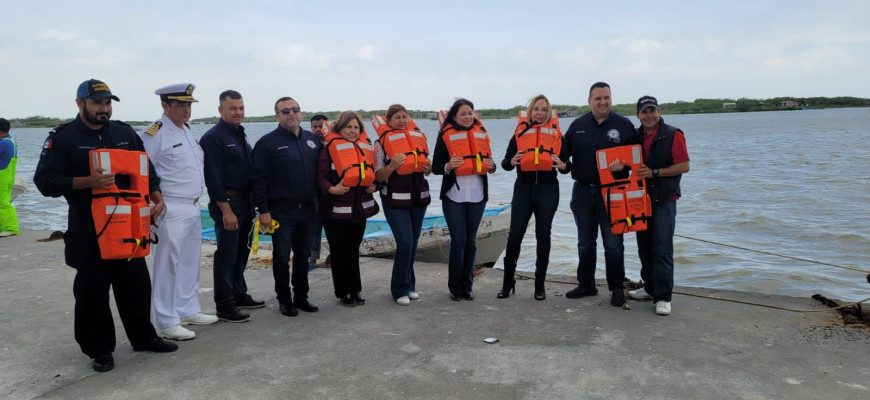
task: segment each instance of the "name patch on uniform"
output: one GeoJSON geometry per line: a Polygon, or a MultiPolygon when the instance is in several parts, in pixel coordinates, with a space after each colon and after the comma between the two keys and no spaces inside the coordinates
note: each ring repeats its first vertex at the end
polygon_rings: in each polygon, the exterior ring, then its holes
{"type": "Polygon", "coordinates": [[[311,140],[310,139],[306,142],[309,147],[313,149],[316,148],[316,144],[311,140]]]}
{"type": "Polygon", "coordinates": [[[276,150],[280,150],[287,149],[290,147],[288,146],[280,146],[276,148],[276,150]]]}
{"type": "Polygon", "coordinates": [[[162,122],[160,121],[156,121],[150,126],[145,131],[145,133],[151,136],[152,136],[156,135],[161,128],[162,126],[162,122]]]}
{"type": "Polygon", "coordinates": [[[181,146],[184,144],[182,143],[176,143],[178,144],[174,144],[172,147],[172,148],[176,148],[181,146]]]}

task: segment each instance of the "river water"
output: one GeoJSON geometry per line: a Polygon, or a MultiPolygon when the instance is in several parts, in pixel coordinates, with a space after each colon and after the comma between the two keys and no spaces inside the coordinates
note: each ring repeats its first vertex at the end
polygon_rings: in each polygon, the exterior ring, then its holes
{"type": "MultiPolygon", "coordinates": [[[[854,108],[751,113],[667,115],[664,120],[686,132],[692,170],[682,178],[683,197],[679,200],[676,234],[683,236],[675,238],[675,284],[807,297],[815,293],[845,300],[859,300],[870,296],[865,274],[765,254],[707,243],[702,240],[870,270],[870,179],[870,108],[854,108]]],[[[550,273],[576,275],[576,230],[569,207],[572,179],[562,175],[560,206],[554,223],[550,273]]],[[[15,201],[22,229],[64,230],[66,226],[66,205],[63,199],[44,198],[32,186],[15,201]]],[[[31,180],[43,142],[49,129],[12,129],[19,146],[18,172],[31,180]]],[[[490,208],[510,202],[515,173],[502,171],[490,176],[490,208]]],[[[514,120],[483,120],[493,140],[493,149],[499,163],[516,124],[514,120]]],[[[633,233],[625,235],[627,277],[638,279],[640,270],[633,233]]],[[[521,270],[534,271],[534,227],[529,227],[519,263],[521,270]]],[[[251,143],[276,127],[274,123],[245,124],[251,143]]],[[[438,195],[440,177],[431,176],[434,200],[427,213],[440,214],[438,195]]],[[[432,150],[438,122],[419,119],[418,124],[429,136],[432,150]]],[[[604,278],[603,250],[599,241],[598,278],[604,278]]],[[[197,138],[211,126],[192,125],[197,138]]],[[[564,130],[573,119],[561,119],[564,130]]]]}

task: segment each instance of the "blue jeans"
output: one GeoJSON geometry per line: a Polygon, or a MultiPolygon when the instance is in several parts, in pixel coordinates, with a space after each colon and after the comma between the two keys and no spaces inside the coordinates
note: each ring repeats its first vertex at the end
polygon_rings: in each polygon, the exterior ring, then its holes
{"type": "Polygon", "coordinates": [[[473,271],[475,263],[476,249],[476,236],[483,214],[486,202],[468,203],[457,203],[445,197],[442,201],[442,208],[448,227],[451,240],[450,246],[448,280],[448,289],[452,294],[472,293],[473,277],[473,271]]]}
{"type": "Polygon", "coordinates": [[[382,195],[381,200],[383,212],[391,229],[396,242],[396,249],[393,266],[391,282],[391,292],[394,299],[406,296],[411,292],[416,291],[416,282],[413,268],[423,221],[427,206],[415,206],[407,209],[403,208],[390,208],[387,199],[382,195]]]}
{"type": "Polygon", "coordinates": [[[310,254],[312,239],[315,234],[314,228],[320,229],[316,223],[318,219],[314,204],[300,208],[292,208],[275,205],[270,207],[271,217],[279,223],[279,227],[272,236],[273,250],[273,275],[278,303],[289,303],[293,300],[303,300],[307,298],[309,289],[308,280],[308,259],[310,254]],[[292,278],[291,280],[289,261],[292,248],[293,255],[292,278]],[[295,291],[295,296],[291,297],[290,283],[295,291]]]}
{"type": "Polygon", "coordinates": [[[215,223],[214,227],[217,240],[217,249],[214,255],[214,264],[213,271],[215,292],[214,297],[217,311],[225,311],[235,307],[235,297],[246,295],[247,289],[244,274],[250,251],[250,239],[248,235],[253,225],[253,212],[249,195],[234,195],[229,197],[229,204],[238,221],[239,228],[235,231],[228,231],[223,228],[222,218],[223,214],[214,200],[209,203],[209,213],[215,223]]]}
{"type": "Polygon", "coordinates": [[[580,287],[587,291],[592,291],[595,287],[595,275],[597,256],[597,241],[599,226],[601,232],[605,253],[606,274],[609,291],[624,288],[623,283],[625,276],[623,234],[612,234],[609,218],[605,208],[600,186],[584,185],[575,181],[570,204],[578,231],[578,242],[577,246],[579,258],[577,270],[577,277],[580,287]]]}
{"type": "Polygon", "coordinates": [[[674,267],[673,252],[673,241],[677,211],[676,206],[676,200],[671,200],[652,203],[652,217],[648,222],[647,230],[637,232],[638,255],[641,262],[641,277],[644,282],[644,287],[647,293],[656,301],[671,301],[673,286],[673,271],[674,267]]]}
{"type": "Polygon", "coordinates": [[[514,185],[514,189],[511,204],[511,218],[506,250],[506,259],[514,262],[519,258],[522,242],[527,229],[530,218],[535,215],[536,253],[536,277],[539,275],[546,276],[551,246],[551,228],[553,219],[559,203],[559,184],[538,185],[521,183],[517,181],[514,185]]]}

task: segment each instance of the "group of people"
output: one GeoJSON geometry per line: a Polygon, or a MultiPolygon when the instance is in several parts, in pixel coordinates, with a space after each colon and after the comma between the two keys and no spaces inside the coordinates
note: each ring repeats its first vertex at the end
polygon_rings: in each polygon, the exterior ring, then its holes
{"type": "MultiPolygon", "coordinates": [[[[68,228],[64,235],[66,263],[75,269],[75,338],[98,372],[114,368],[115,335],[107,293],[111,285],[127,336],[136,351],[172,352],[178,347],[169,340],[192,340],[196,333],[183,326],[251,320],[245,309],[263,308],[266,303],[249,295],[244,276],[253,230],[272,234],[274,287],[281,314],[292,317],[319,309],[309,298],[308,270],[318,259],[322,228],[330,247],[334,294],[342,306],[364,306],[358,257],[367,219],[382,209],[396,240],[390,291],[397,304],[407,306],[419,298],[413,265],[424,216],[431,201],[427,175],[442,175],[440,199],[450,234],[448,289],[452,301],[474,300],[473,283],[477,233],[488,197],[488,175],[496,172],[488,133],[470,101],[459,98],[442,116],[431,158],[426,138],[403,105],[391,105],[384,116],[376,116],[370,138],[361,116],[345,110],[330,124],[322,114],[310,118],[311,130],[303,129],[301,105],[291,97],[280,97],[273,106],[278,126],[251,146],[242,125],[245,109],[241,94],[230,89],[218,95],[220,120],[196,142],[188,125],[195,86],[186,82],[157,89],[164,115],[140,133],[123,123],[110,120],[113,101],[120,101],[103,81],[92,79],[78,85],[76,119],[49,132],[33,179],[43,196],[65,197],[69,205],[68,228]],[[90,159],[96,149],[125,149],[134,158],[145,152],[148,162],[139,167],[148,184],[139,189],[150,205],[146,211],[153,237],[125,241],[154,252],[151,276],[141,255],[109,260],[101,255],[103,229],[92,214],[92,201],[106,192],[129,189],[132,179],[90,159]],[[215,315],[203,314],[198,297],[202,226],[198,199],[203,195],[203,180],[210,199],[207,210],[215,223],[214,286],[215,315]]],[[[600,81],[589,90],[590,112],[575,120],[563,135],[549,100],[541,94],[532,98],[520,119],[500,166],[507,171],[517,168],[502,287],[496,297],[507,298],[516,291],[515,270],[529,220],[534,214],[537,245],[534,298],[544,301],[552,222],[559,202],[558,174],[570,173],[575,181],[571,203],[578,231],[578,286],[565,295],[574,299],[597,294],[594,281],[598,227],[603,236],[611,305],[620,306],[625,302],[622,234],[612,234],[596,165],[596,150],[632,144],[643,145],[643,166],[631,172],[645,178],[654,207],[648,230],[637,233],[644,288],[629,293],[630,297],[655,300],[657,314],[669,315],[673,276],[673,237],[680,176],[690,169],[683,132],[663,123],[656,98],[645,96],[638,101],[637,114],[642,126],[636,130],[628,119],[611,111],[610,86],[600,81]]],[[[616,172],[626,167],[619,159],[608,166],[616,172]]],[[[121,207],[109,207],[113,218],[121,207]]]]}

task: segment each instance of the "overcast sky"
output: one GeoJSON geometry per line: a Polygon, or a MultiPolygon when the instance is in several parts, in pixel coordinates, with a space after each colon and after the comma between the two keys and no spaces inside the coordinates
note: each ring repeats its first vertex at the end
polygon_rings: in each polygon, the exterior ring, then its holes
{"type": "Polygon", "coordinates": [[[152,120],[160,116],[159,98],[152,91],[169,83],[192,82],[197,85],[193,119],[217,115],[217,95],[230,87],[243,93],[248,116],[272,114],[273,101],[286,94],[297,99],[304,110],[384,109],[397,101],[410,109],[446,109],[456,97],[467,97],[479,108],[505,108],[524,103],[532,96],[542,92],[557,104],[586,104],[589,85],[602,80],[612,85],[614,103],[630,103],[648,93],[665,102],[703,98],[844,96],[870,97],[870,2],[864,1],[540,1],[286,1],[276,0],[220,1],[95,1],[0,1],[0,92],[0,117],[21,117],[37,115],[68,118],[75,115],[75,89],[84,79],[95,78],[105,81],[122,101],[114,107],[113,120],[152,120]]]}

